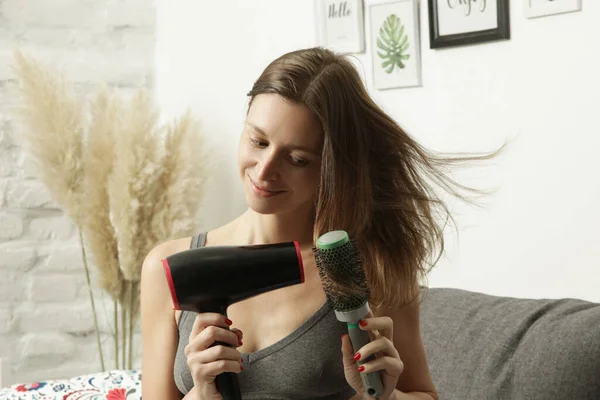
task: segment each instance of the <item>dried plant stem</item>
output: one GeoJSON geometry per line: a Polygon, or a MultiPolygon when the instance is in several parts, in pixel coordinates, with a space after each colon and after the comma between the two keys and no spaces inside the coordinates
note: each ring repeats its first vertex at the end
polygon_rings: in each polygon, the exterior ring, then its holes
{"type": "Polygon", "coordinates": [[[94,320],[96,335],[98,349],[99,353],[102,372],[105,372],[105,367],[102,348],[101,343],[96,310],[95,305],[94,297],[92,292],[91,283],[88,264],[81,229],[79,229],[79,236],[83,262],[86,276],[87,284],[93,316],[94,320]]]}
{"type": "Polygon", "coordinates": [[[133,281],[129,281],[129,286],[128,290],[129,294],[129,316],[128,329],[129,329],[128,348],[129,352],[128,357],[128,362],[127,367],[130,371],[132,369],[133,347],[133,331],[134,311],[133,313],[134,305],[134,293],[133,288],[134,286],[133,281]]]}
{"type": "MultiPolygon", "coordinates": [[[[127,311],[125,305],[122,305],[121,308],[121,355],[122,358],[121,361],[121,368],[122,366],[123,368],[126,363],[126,317],[127,311]]],[[[127,293],[126,296],[129,296],[129,293],[127,293]]]]}
{"type": "Polygon", "coordinates": [[[115,330],[114,335],[114,341],[115,361],[115,369],[119,369],[119,345],[118,334],[119,330],[118,323],[118,303],[115,299],[113,303],[114,307],[113,312],[113,317],[114,321],[113,322],[115,330]]]}

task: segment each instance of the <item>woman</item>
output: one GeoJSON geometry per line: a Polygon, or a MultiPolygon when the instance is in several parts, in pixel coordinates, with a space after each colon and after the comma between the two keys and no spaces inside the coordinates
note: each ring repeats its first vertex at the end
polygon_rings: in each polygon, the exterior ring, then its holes
{"type": "Polygon", "coordinates": [[[447,210],[427,185],[431,178],[453,194],[451,182],[435,169],[454,160],[432,157],[371,100],[354,66],[343,57],[321,48],[293,51],[271,62],[249,92],[249,108],[239,144],[238,163],[248,208],[241,216],[221,227],[194,238],[200,245],[234,245],[300,241],[305,271],[305,283],[265,293],[229,306],[227,320],[223,315],[174,311],[160,260],[190,247],[191,237],[159,244],[147,257],[142,269],[143,400],[220,399],[214,383],[215,376],[225,371],[237,373],[244,399],[366,399],[358,374],[381,370],[386,393],[378,399],[437,399],[419,330],[419,279],[425,276],[436,248],[443,250],[442,227],[436,224],[436,209],[447,210]],[[345,229],[360,248],[371,291],[372,315],[361,323],[361,329],[371,331],[373,341],[354,354],[344,324],[337,321],[322,289],[312,251],[314,240],[326,231],[345,229]],[[379,357],[359,371],[356,360],[375,353],[379,357]],[[210,346],[216,340],[231,343],[234,347],[210,346]]]}

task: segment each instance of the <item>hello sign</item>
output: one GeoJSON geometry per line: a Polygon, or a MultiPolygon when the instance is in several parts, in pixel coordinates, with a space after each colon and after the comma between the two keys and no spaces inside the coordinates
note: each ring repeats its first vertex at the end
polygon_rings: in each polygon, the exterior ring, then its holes
{"type": "Polygon", "coordinates": [[[317,28],[317,42],[322,46],[341,53],[359,53],[364,51],[364,33],[363,4],[362,0],[317,0],[316,6],[317,28]]]}

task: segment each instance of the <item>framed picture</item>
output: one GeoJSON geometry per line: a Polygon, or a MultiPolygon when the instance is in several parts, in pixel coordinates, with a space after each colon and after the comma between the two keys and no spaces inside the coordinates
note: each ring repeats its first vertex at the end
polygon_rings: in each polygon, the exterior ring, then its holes
{"type": "Polygon", "coordinates": [[[364,52],[365,47],[363,9],[363,0],[315,0],[315,13],[317,21],[317,44],[343,54],[364,52]]]}
{"type": "Polygon", "coordinates": [[[509,0],[428,0],[429,16],[430,48],[439,48],[452,46],[465,45],[510,38],[509,9],[509,0]]]}
{"type": "Polygon", "coordinates": [[[369,8],[372,67],[374,88],[380,90],[397,88],[421,86],[421,63],[418,4],[416,0],[396,0],[371,4],[369,8]]]}
{"type": "Polygon", "coordinates": [[[581,0],[524,0],[525,14],[527,18],[532,18],[564,13],[579,11],[581,10],[581,0]]]}

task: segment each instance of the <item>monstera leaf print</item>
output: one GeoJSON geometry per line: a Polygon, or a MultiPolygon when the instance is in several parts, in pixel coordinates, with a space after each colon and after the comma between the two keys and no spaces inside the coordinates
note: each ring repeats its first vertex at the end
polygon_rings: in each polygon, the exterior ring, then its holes
{"type": "Polygon", "coordinates": [[[405,61],[409,59],[410,55],[406,53],[409,46],[408,36],[404,32],[404,26],[395,14],[391,14],[385,20],[379,30],[379,34],[376,41],[378,48],[384,51],[376,52],[382,60],[381,66],[387,73],[391,73],[396,66],[401,69],[405,68],[405,61]]]}

